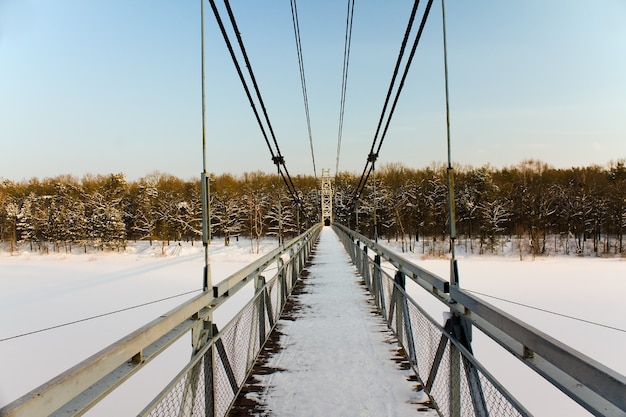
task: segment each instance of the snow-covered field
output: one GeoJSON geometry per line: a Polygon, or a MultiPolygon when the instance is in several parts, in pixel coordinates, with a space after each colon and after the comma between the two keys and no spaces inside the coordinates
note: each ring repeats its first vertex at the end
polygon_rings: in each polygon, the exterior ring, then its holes
{"type": "MultiPolygon", "coordinates": [[[[168,256],[161,256],[161,246],[143,243],[130,246],[126,253],[51,254],[47,255],[23,252],[15,256],[0,252],[0,406],[4,405],[196,294],[201,289],[203,257],[201,245],[173,244],[167,248],[168,256]],[[29,332],[154,301],[187,292],[182,296],[67,326],[16,338],[7,338],[29,332]]],[[[622,374],[626,374],[626,359],[623,352],[626,341],[626,321],[620,307],[626,296],[626,261],[618,259],[559,257],[520,261],[514,258],[472,256],[459,259],[461,285],[468,289],[622,329],[615,330],[550,314],[490,298],[485,299],[570,345],[622,374]]],[[[478,357],[537,416],[584,416],[588,414],[568,401],[561,401],[552,389],[483,337],[476,331],[474,348],[478,357]]],[[[183,338],[166,354],[130,380],[134,391],[132,397],[117,392],[88,414],[94,416],[135,415],[184,364],[190,355],[189,339],[183,338]]],[[[251,253],[250,242],[242,240],[225,247],[217,240],[211,246],[212,275],[216,283],[261,255],[251,253]]],[[[449,261],[424,259],[415,254],[416,263],[446,278],[449,261]]],[[[443,307],[416,293],[437,319],[443,307]]],[[[276,242],[265,241],[261,253],[274,249],[276,242]]]]}
{"type": "MultiPolygon", "coordinates": [[[[0,407],[24,394],[162,314],[198,294],[202,287],[202,271],[204,263],[204,251],[201,244],[173,243],[165,248],[166,257],[159,242],[151,246],[146,241],[130,245],[125,253],[110,252],[41,254],[23,251],[13,256],[0,251],[0,407]],[[14,336],[124,309],[146,303],[152,303],[140,307],[58,328],[21,337],[3,340],[14,336]],[[180,294],[184,295],[155,303],[151,302],[180,294]]],[[[191,355],[190,338],[184,337],[171,348],[129,381],[133,395],[125,395],[123,388],[115,392],[90,412],[90,416],[136,415],[184,365],[191,355]]],[[[214,240],[209,248],[214,282],[225,278],[277,246],[274,240],[261,241],[260,254],[252,253],[250,241],[241,238],[239,242],[232,239],[230,247],[225,247],[222,241],[214,240]]],[[[218,314],[215,318],[222,326],[226,321],[218,314]]]]}

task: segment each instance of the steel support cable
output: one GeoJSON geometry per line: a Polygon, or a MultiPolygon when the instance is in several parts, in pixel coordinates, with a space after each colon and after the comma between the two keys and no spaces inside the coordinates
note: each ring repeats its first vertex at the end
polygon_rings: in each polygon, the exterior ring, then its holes
{"type": "Polygon", "coordinates": [[[2,342],[27,336],[52,330],[96,319],[123,312],[132,310],[154,304],[176,298],[186,295],[201,291],[200,288],[175,295],[159,299],[128,307],[119,309],[96,315],[52,326],[8,337],[1,338],[0,342],[2,342]]]}
{"type": "Polygon", "coordinates": [[[276,148],[276,152],[272,149],[268,136],[245,78],[238,60],[234,52],[233,46],[227,33],[223,22],[214,0],[209,0],[211,7],[230,54],[257,121],[269,150],[273,161],[278,167],[278,169],[292,197],[296,202],[299,208],[301,206],[293,183],[284,163],[284,159],[280,152],[270,121],[255,78],[233,14],[229,4],[227,0],[225,2],[233,28],[237,36],[238,42],[252,81],[271,135],[276,148]],[[286,171],[283,174],[282,170],[286,171]]]}
{"type": "Polygon", "coordinates": [[[495,296],[476,291],[465,289],[465,291],[486,297],[512,304],[530,309],[573,320],[597,326],[606,328],[612,330],[621,332],[626,333],[626,329],[624,329],[593,321],[574,316],[569,315],[538,307],[518,302],[495,296]]]}
{"type": "MultiPolygon", "coordinates": [[[[413,59],[428,16],[433,2],[433,0],[429,0],[423,16],[414,42],[406,65],[393,102],[382,134],[375,153],[370,152],[370,159],[375,159],[378,155],[383,143],[390,125],[391,120],[396,108],[401,92],[403,88],[413,59]]],[[[374,161],[372,161],[370,168],[363,182],[363,188],[374,168],[374,161]]]]}
{"type": "MultiPolygon", "coordinates": [[[[263,100],[250,62],[235,18],[231,8],[229,0],[224,0],[228,15],[236,37],[251,80],[264,116],[270,133],[276,148],[276,153],[278,157],[282,158],[275,134],[268,115],[266,107],[263,100]]],[[[278,163],[284,164],[284,159],[278,163]]]]}
{"type": "MultiPolygon", "coordinates": [[[[508,299],[465,288],[464,291],[511,304],[537,311],[579,322],[601,327],[619,332],[626,333],[626,329],[621,328],[598,322],[562,313],[531,305],[508,299]]],[[[397,272],[397,268],[389,266],[381,266],[381,268],[393,273],[397,272]]]]}
{"type": "Polygon", "coordinates": [[[371,172],[372,167],[369,165],[376,160],[377,156],[373,153],[378,137],[379,132],[383,122],[386,111],[393,89],[405,51],[406,47],[415,18],[419,4],[419,0],[415,0],[411,13],[407,27],[396,62],[392,77],[381,113],[370,151],[367,157],[367,161],[357,186],[353,200],[358,199],[371,172]]]}
{"type": "Polygon", "coordinates": [[[389,128],[392,117],[394,113],[401,93],[405,84],[408,73],[415,55],[416,49],[419,43],[432,5],[433,0],[429,0],[425,10],[415,39],[407,62],[395,97],[384,129],[379,142],[375,155],[378,155],[389,128]]]}
{"type": "Polygon", "coordinates": [[[450,122],[449,93],[448,61],[447,46],[446,16],[445,9],[445,1],[441,0],[443,49],[444,67],[445,103],[446,121],[446,132],[447,152],[448,166],[446,172],[447,181],[448,207],[451,258],[450,279],[450,284],[458,286],[459,282],[458,263],[457,265],[455,244],[456,236],[456,211],[454,195],[454,171],[452,166],[451,147],[450,122]]]}
{"type": "Polygon", "coordinates": [[[416,14],[419,4],[419,0],[415,0],[414,4],[401,46],[396,62],[392,77],[381,113],[379,120],[370,151],[371,155],[374,150],[386,112],[386,110],[390,100],[402,60],[403,60],[410,33],[412,29],[416,14]]]}
{"type": "MultiPolygon", "coordinates": [[[[272,155],[273,162],[277,165],[280,173],[280,165],[284,171],[283,179],[293,199],[299,208],[300,206],[300,201],[295,189],[295,186],[287,169],[282,155],[272,126],[262,97],[246,50],[235,18],[229,0],[223,0],[232,26],[234,31],[243,57],[251,80],[264,116],[268,128],[276,148],[276,156],[272,155]]],[[[209,0],[212,2],[215,0],[209,0]]]]}
{"type": "Polygon", "coordinates": [[[373,166],[377,158],[387,132],[405,82],[425,25],[433,1],[429,0],[424,12],[421,22],[403,72],[401,80],[395,93],[395,97],[388,115],[387,110],[404,55],[408,41],[413,25],[419,4],[419,0],[416,0],[413,7],[411,14],[398,56],[390,84],[370,151],[368,158],[355,193],[352,200],[358,199],[373,169],[373,166]],[[387,119],[382,134],[379,139],[380,130],[386,117],[387,115],[387,119]],[[376,147],[376,152],[373,151],[376,147]]]}
{"type": "Polygon", "coordinates": [[[214,0],[209,0],[210,4],[219,27],[234,64],[239,77],[256,119],[271,155],[273,161],[275,158],[275,154],[268,137],[252,96],[236,56],[233,48],[214,0]]]}
{"type": "Polygon", "coordinates": [[[352,26],[354,9],[354,0],[348,0],[348,6],[346,20],[346,30],[344,42],[344,54],[342,76],[342,83],[340,103],[338,138],[336,163],[335,178],[339,171],[339,165],[341,144],[345,107],[345,100],[347,88],[347,83],[351,45],[352,26]]]}
{"type": "Polygon", "coordinates": [[[308,100],[308,95],[306,85],[303,56],[302,50],[297,7],[296,0],[291,0],[291,5],[292,19],[297,52],[303,96],[308,133],[310,146],[314,176],[317,180],[312,133],[308,100]]]}

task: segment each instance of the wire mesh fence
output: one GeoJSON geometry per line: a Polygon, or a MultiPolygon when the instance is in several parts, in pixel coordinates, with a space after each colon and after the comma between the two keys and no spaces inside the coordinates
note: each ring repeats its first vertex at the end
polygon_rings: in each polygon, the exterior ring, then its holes
{"type": "Polygon", "coordinates": [[[311,244],[302,246],[299,251],[291,250],[288,255],[282,255],[276,260],[277,266],[275,275],[266,283],[264,277],[259,274],[255,278],[255,295],[219,333],[214,325],[214,334],[179,374],[140,415],[152,417],[179,416],[223,416],[227,415],[275,324],[278,320],[287,300],[308,257],[308,252],[313,248],[311,244]]]}
{"type": "Polygon", "coordinates": [[[514,399],[504,387],[500,385],[460,342],[455,339],[449,330],[441,326],[431,317],[405,292],[404,275],[399,271],[394,277],[386,272],[372,254],[358,247],[351,238],[343,236],[344,245],[353,247],[347,249],[371,293],[382,315],[404,349],[412,366],[430,398],[432,405],[441,417],[483,417],[492,416],[507,417],[530,416],[529,412],[514,399]]]}

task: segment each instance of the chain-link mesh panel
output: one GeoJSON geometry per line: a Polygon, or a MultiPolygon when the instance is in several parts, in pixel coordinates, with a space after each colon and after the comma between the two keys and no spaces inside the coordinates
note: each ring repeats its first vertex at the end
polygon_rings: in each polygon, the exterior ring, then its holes
{"type": "MultiPolygon", "coordinates": [[[[286,297],[283,297],[283,290],[285,287],[283,279],[287,276],[283,271],[283,275],[276,279],[270,282],[267,287],[267,291],[269,295],[270,307],[267,311],[268,316],[270,313],[272,317],[272,323],[276,323],[278,319],[281,308],[281,304],[286,297]]],[[[269,330],[268,332],[265,336],[269,335],[269,330]]],[[[269,321],[269,315],[268,317],[268,323],[269,321]]]]}
{"type": "MultiPolygon", "coordinates": [[[[524,416],[524,413],[520,412],[508,399],[504,397],[498,388],[488,379],[484,373],[480,372],[478,374],[480,384],[485,394],[485,398],[486,404],[491,416],[524,416]]],[[[468,360],[464,357],[464,365],[469,364],[468,360]]]]}
{"type": "Polygon", "coordinates": [[[384,300],[385,310],[386,315],[385,320],[388,320],[388,316],[390,308],[392,301],[392,296],[393,290],[395,286],[393,280],[385,271],[381,271],[382,275],[382,289],[383,293],[381,298],[384,300]]]}
{"type": "Polygon", "coordinates": [[[448,343],[442,356],[430,394],[435,399],[441,416],[456,416],[463,417],[488,416],[521,417],[527,415],[517,409],[515,405],[502,393],[500,388],[493,384],[490,379],[467,358],[460,353],[448,343]]]}
{"type": "MultiPolygon", "coordinates": [[[[204,359],[206,355],[185,373],[182,377],[168,392],[148,415],[149,417],[172,416],[181,416],[204,415],[205,405],[205,390],[206,386],[204,369],[205,365],[204,359]]],[[[207,354],[211,353],[210,349],[207,354]]]]}
{"type": "Polygon", "coordinates": [[[153,409],[148,415],[152,417],[165,416],[226,415],[254,363],[263,343],[271,332],[273,324],[278,320],[286,298],[283,293],[287,287],[287,282],[280,282],[289,276],[286,267],[282,274],[279,274],[264,287],[219,334],[208,351],[195,365],[189,364],[190,368],[153,409]],[[204,412],[206,407],[214,407],[214,414],[204,412]],[[212,367],[212,374],[205,368],[212,367]],[[207,381],[205,375],[214,378],[207,381]]]}
{"type": "Polygon", "coordinates": [[[405,350],[417,372],[419,378],[423,384],[427,384],[431,373],[435,375],[429,393],[441,416],[446,417],[527,416],[526,412],[520,411],[502,388],[489,377],[475,359],[466,357],[456,348],[450,350],[451,343],[441,327],[437,325],[412,301],[406,298],[406,294],[398,287],[391,276],[383,271],[381,292],[386,304],[386,320],[405,350]]]}
{"type": "Polygon", "coordinates": [[[439,328],[432,323],[415,305],[409,302],[409,314],[411,318],[411,323],[415,341],[415,349],[417,361],[418,373],[426,378],[430,374],[435,358],[438,347],[441,340],[442,334],[439,328]]]}

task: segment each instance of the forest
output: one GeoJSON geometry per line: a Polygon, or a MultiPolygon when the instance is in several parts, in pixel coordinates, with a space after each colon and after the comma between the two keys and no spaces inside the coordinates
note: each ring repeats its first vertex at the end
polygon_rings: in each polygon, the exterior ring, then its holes
{"type": "MultiPolygon", "coordinates": [[[[517,165],[503,168],[454,166],[457,245],[467,252],[479,254],[497,254],[512,246],[521,256],[561,255],[624,256],[623,236],[626,222],[626,167],[623,159],[607,165],[558,169],[539,161],[529,160],[517,165]]],[[[0,180],[0,237],[3,249],[12,253],[21,250],[67,252],[74,250],[123,250],[129,241],[144,240],[164,242],[179,241],[199,242],[202,232],[200,179],[184,180],[168,174],[156,172],[134,181],[128,181],[124,174],[86,175],[81,179],[69,176],[22,181],[0,180]]],[[[425,255],[444,256],[450,249],[446,167],[434,164],[430,167],[415,169],[398,164],[387,164],[373,172],[358,202],[353,199],[360,175],[340,172],[334,179],[334,221],[344,224],[370,237],[400,242],[402,251],[421,251],[425,255]]],[[[210,176],[211,236],[228,244],[231,238],[246,236],[256,241],[268,235],[284,239],[294,236],[320,220],[319,181],[312,176],[296,176],[293,180],[300,202],[296,206],[278,175],[254,172],[237,176],[226,174],[210,176]]]]}

